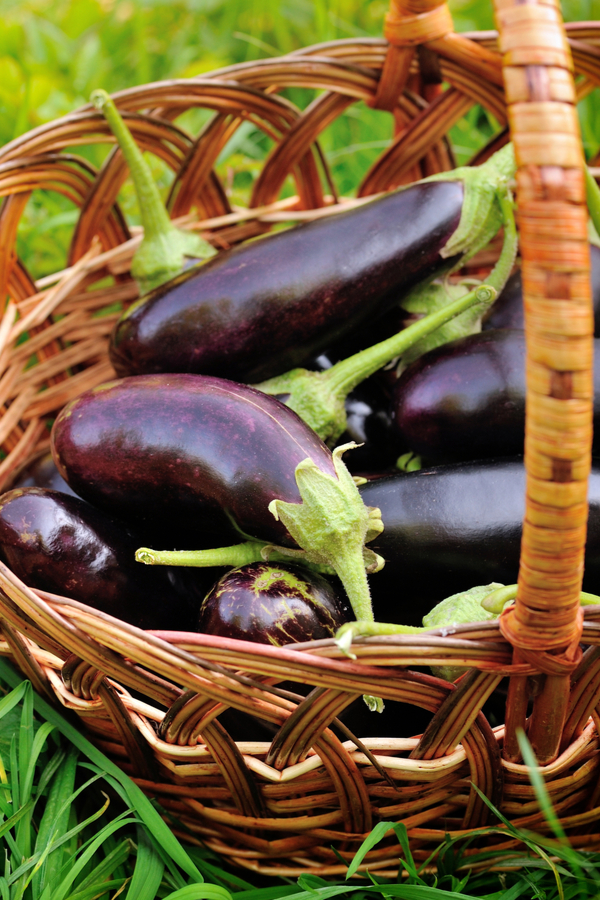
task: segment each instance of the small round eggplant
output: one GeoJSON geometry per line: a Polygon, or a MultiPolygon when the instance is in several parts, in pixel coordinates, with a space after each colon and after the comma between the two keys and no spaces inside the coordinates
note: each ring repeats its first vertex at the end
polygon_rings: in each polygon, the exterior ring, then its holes
{"type": "MultiPolygon", "coordinates": [[[[523,331],[508,329],[496,329],[453,341],[422,356],[404,371],[395,385],[392,401],[392,413],[397,433],[410,448],[433,464],[519,454],[523,452],[525,424],[525,336],[523,331]]],[[[596,435],[600,435],[600,340],[594,340],[595,374],[594,429],[596,435]]]]}
{"type": "Polygon", "coordinates": [[[422,183],[389,194],[336,216],[319,219],[232,248],[160,286],[128,310],[115,328],[109,354],[118,375],[160,372],[192,372],[256,383],[296,368],[361,326],[396,305],[402,295],[423,280],[434,277],[456,260],[443,258],[440,253],[459,225],[465,191],[459,182],[422,183]]]}
{"type": "Polygon", "coordinates": [[[196,570],[181,577],[179,573],[166,568],[153,571],[135,562],[135,553],[141,537],[117,520],[95,509],[79,498],[48,489],[30,487],[11,490],[0,497],[0,552],[7,565],[29,586],[72,598],[144,629],[190,630],[194,623],[194,613],[201,598],[216,577],[214,570],[196,570]]]}
{"type": "MultiPolygon", "coordinates": [[[[503,290],[494,303],[490,310],[488,315],[483,318],[482,329],[487,330],[504,328],[525,329],[521,271],[519,268],[508,280],[503,290]]],[[[600,248],[594,245],[590,245],[592,299],[595,318],[595,327],[594,336],[600,339],[600,248]]]]}
{"type": "Polygon", "coordinates": [[[300,504],[301,499],[295,479],[295,466],[308,457],[323,471],[336,477],[331,452],[299,417],[279,401],[245,385],[216,378],[181,374],[140,376],[107,383],[85,393],[67,405],[57,418],[52,432],[53,454],[60,472],[74,490],[92,504],[122,518],[149,525],[158,521],[174,529],[174,537],[185,530],[193,537],[196,547],[218,545],[244,535],[296,548],[285,526],[269,512],[268,505],[274,498],[300,504]]]}
{"type": "MultiPolygon", "coordinates": [[[[525,471],[522,459],[505,458],[433,467],[410,473],[402,473],[370,481],[359,488],[364,503],[379,506],[385,527],[369,546],[386,560],[383,569],[369,577],[375,620],[421,626],[423,616],[442,599],[480,584],[495,582],[510,584],[517,582],[523,516],[525,511],[525,471]]],[[[589,515],[583,590],[600,594],[600,465],[593,465],[589,482],[589,515]]]]}
{"type": "Polygon", "coordinates": [[[288,564],[252,563],[229,571],[216,583],[203,602],[198,616],[198,630],[223,637],[247,640],[278,646],[293,642],[297,643],[334,636],[338,628],[348,620],[348,611],[332,586],[325,578],[303,567],[288,564]]]}

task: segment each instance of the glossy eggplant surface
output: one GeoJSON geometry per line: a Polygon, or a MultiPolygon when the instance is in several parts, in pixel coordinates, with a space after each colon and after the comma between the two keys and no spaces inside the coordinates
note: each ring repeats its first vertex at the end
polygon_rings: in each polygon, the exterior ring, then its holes
{"type": "Polygon", "coordinates": [[[118,520],[95,509],[79,498],[49,489],[29,487],[11,490],[0,497],[0,554],[11,570],[29,586],[78,600],[125,621],[145,629],[188,630],[193,629],[199,603],[217,576],[213,570],[194,570],[192,574],[175,572],[168,568],[152,570],[134,560],[141,537],[118,520]]]}
{"type": "Polygon", "coordinates": [[[108,383],[86,392],[66,406],[57,418],[52,432],[53,454],[60,472],[75,491],[91,503],[121,517],[151,526],[157,522],[173,529],[173,541],[184,530],[198,548],[242,541],[240,533],[275,543],[296,546],[282,522],[276,520],[267,507],[274,498],[299,504],[301,500],[295,480],[295,467],[308,457],[324,472],[336,476],[331,451],[296,414],[273,397],[235,382],[195,375],[177,374],[132,377],[108,383]]]}
{"type": "MultiPolygon", "coordinates": [[[[453,341],[423,355],[402,373],[395,386],[392,401],[392,414],[397,433],[410,449],[433,464],[507,455],[522,454],[524,445],[526,384],[525,379],[526,346],[524,331],[499,328],[453,341]]],[[[594,432],[600,436],[600,340],[594,340],[595,374],[594,432]]]]}
{"type": "Polygon", "coordinates": [[[451,262],[439,254],[459,224],[464,192],[459,182],[439,182],[414,185],[389,194],[341,214],[319,219],[267,236],[226,251],[157,288],[130,308],[118,324],[111,341],[110,356],[118,376],[162,372],[192,372],[256,383],[299,366],[372,319],[392,308],[405,293],[418,283],[441,273],[451,262]]]}
{"type": "MultiPolygon", "coordinates": [[[[522,524],[525,508],[525,472],[522,458],[487,460],[442,466],[375,479],[359,488],[364,504],[381,508],[384,531],[368,545],[386,560],[384,568],[369,577],[376,620],[421,625],[423,616],[438,602],[446,597],[477,585],[493,582],[511,584],[517,582],[522,524]]],[[[590,506],[583,590],[600,594],[600,465],[593,465],[589,483],[590,506]]]]}

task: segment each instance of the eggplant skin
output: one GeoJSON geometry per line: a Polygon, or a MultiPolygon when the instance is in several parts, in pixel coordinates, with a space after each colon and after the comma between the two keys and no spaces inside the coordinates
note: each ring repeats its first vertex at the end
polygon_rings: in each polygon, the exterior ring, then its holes
{"type": "Polygon", "coordinates": [[[286,564],[250,563],[229,571],[215,585],[205,598],[200,608],[197,630],[224,637],[246,640],[278,646],[315,640],[334,636],[338,628],[348,620],[348,611],[333,587],[325,578],[301,566],[286,564]]]}
{"type": "Polygon", "coordinates": [[[278,544],[296,546],[284,525],[269,512],[268,505],[275,498],[301,503],[294,472],[299,462],[310,457],[323,472],[336,476],[331,452],[308,425],[278,400],[248,386],[221,379],[187,374],[136,376],[107,383],[81,395],[65,407],[57,417],[52,432],[52,452],[59,471],[75,492],[94,505],[150,530],[158,521],[172,530],[173,545],[155,549],[183,549],[175,543],[186,539],[198,549],[241,541],[240,533],[278,544]]]}
{"type": "Polygon", "coordinates": [[[0,497],[0,555],[15,574],[31,587],[70,597],[143,629],[191,630],[199,603],[215,577],[213,569],[181,579],[169,568],[154,570],[134,561],[134,556],[141,538],[117,520],[95,509],[79,498],[49,489],[26,487],[11,490],[0,497]]]}
{"type": "MultiPolygon", "coordinates": [[[[440,466],[374,479],[359,488],[364,504],[381,508],[384,531],[368,545],[386,560],[384,568],[369,578],[376,620],[421,625],[423,616],[438,602],[446,597],[477,585],[493,582],[511,584],[517,582],[523,517],[525,512],[525,471],[522,458],[506,458],[440,466]]],[[[593,465],[589,482],[589,514],[583,589],[600,594],[600,461],[593,465]]]]}
{"type": "MultiPolygon", "coordinates": [[[[392,400],[392,416],[398,438],[432,464],[463,461],[471,459],[522,454],[524,446],[526,381],[525,376],[526,345],[524,331],[498,328],[453,341],[422,356],[402,373],[395,385],[392,400]]],[[[594,341],[595,374],[594,395],[594,434],[600,437],[600,339],[594,341]]]]}
{"type": "Polygon", "coordinates": [[[225,251],[149,293],[123,315],[112,336],[109,356],[119,376],[160,372],[186,372],[214,375],[249,383],[259,382],[301,365],[359,327],[396,305],[401,296],[420,282],[439,274],[453,261],[441,259],[440,252],[459,224],[464,188],[456,181],[413,185],[343,213],[297,226],[225,251]]]}

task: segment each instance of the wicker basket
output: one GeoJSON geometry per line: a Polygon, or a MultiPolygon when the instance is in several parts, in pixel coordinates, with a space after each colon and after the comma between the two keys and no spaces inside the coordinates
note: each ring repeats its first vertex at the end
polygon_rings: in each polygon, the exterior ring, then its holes
{"type": "MultiPolygon", "coordinates": [[[[358,186],[358,196],[384,191],[454,165],[447,132],[474,104],[481,104],[512,134],[518,160],[518,200],[528,333],[527,506],[517,604],[501,621],[460,627],[451,637],[438,634],[357,640],[355,661],[342,657],[332,640],[281,649],[193,634],[146,633],[68,599],[29,590],[4,566],[0,567],[0,652],[12,658],[37,689],[78,714],[100,748],[111,755],[195,837],[242,866],[268,874],[339,874],[377,820],[404,822],[417,860],[423,861],[447,834],[466,834],[492,820],[479,790],[518,826],[546,831],[515,742],[516,727],[524,724],[533,682],[537,693],[527,727],[557,812],[574,845],[600,849],[599,727],[600,721],[600,608],[590,607],[583,622],[579,612],[591,435],[591,322],[582,160],[574,102],[600,84],[600,23],[562,25],[555,3],[496,0],[500,41],[495,33],[456,35],[446,6],[419,0],[400,6],[395,0],[382,39],[347,40],[314,46],[284,57],[234,66],[199,78],[153,84],[121,92],[115,98],[139,144],[162,159],[176,173],[169,201],[170,212],[222,245],[244,240],[285,219],[327,214],[351,201],[339,200],[316,141],[322,130],[351,104],[362,101],[395,119],[395,137],[358,186]],[[362,749],[327,726],[363,692],[425,710],[429,719],[414,738],[366,738],[362,749]],[[249,210],[231,209],[213,166],[230,136],[248,118],[275,142],[253,189],[249,210]],[[236,743],[220,720],[230,706],[270,726],[273,738],[236,743]],[[509,675],[506,724],[492,728],[480,709],[509,675]],[[215,113],[196,138],[171,123],[191,106],[215,113]],[[466,674],[455,686],[416,670],[428,664],[464,665],[466,674]],[[278,93],[289,85],[312,88],[316,98],[302,111],[278,93]],[[280,201],[281,187],[291,173],[297,196],[280,201]],[[280,684],[314,687],[309,701],[280,684]]],[[[139,236],[131,236],[115,198],[128,173],[119,151],[112,151],[99,172],[71,151],[77,145],[113,141],[102,116],[89,106],[15,140],[0,152],[0,281],[10,300],[0,327],[0,443],[4,452],[0,472],[4,486],[30,457],[49,446],[48,424],[67,400],[114,375],[105,350],[116,315],[94,316],[96,310],[137,297],[128,269],[139,236]],[[32,189],[59,190],[81,207],[66,269],[35,284],[15,253],[16,230],[32,189]]],[[[390,838],[368,854],[362,867],[391,876],[398,868],[397,842],[390,838]]],[[[500,853],[518,846],[501,828],[492,847],[500,853]]],[[[505,129],[472,162],[479,162],[509,138],[505,129]]]]}

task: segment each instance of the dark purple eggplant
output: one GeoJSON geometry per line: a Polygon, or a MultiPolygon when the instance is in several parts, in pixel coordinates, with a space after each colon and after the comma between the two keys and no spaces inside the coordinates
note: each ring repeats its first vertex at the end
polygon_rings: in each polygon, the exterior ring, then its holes
{"type": "Polygon", "coordinates": [[[61,474],[78,495],[113,514],[139,522],[156,522],[188,529],[199,546],[217,546],[242,534],[279,544],[296,547],[285,526],[270,513],[267,506],[274,498],[301,503],[294,475],[296,465],[310,456],[324,472],[336,476],[331,453],[302,420],[279,401],[247,386],[216,378],[182,374],[141,376],[110,382],[88,391],[67,405],[57,417],[52,434],[53,455],[61,474]]]}
{"type": "MultiPolygon", "coordinates": [[[[396,430],[410,449],[433,464],[523,453],[525,414],[525,338],[523,330],[497,329],[459,339],[425,354],[405,370],[396,383],[392,400],[392,413],[396,430]]],[[[600,439],[600,340],[594,340],[595,374],[594,427],[597,450],[600,439]]]]}
{"type": "MultiPolygon", "coordinates": [[[[423,615],[444,598],[477,585],[493,582],[512,584],[517,581],[522,525],[525,508],[525,472],[522,459],[497,459],[441,466],[371,480],[359,488],[364,503],[379,507],[385,528],[369,545],[386,560],[384,568],[369,577],[375,620],[421,626],[423,615]]],[[[600,594],[600,464],[592,466],[589,484],[590,507],[583,590],[600,594]]]]}
{"type": "Polygon", "coordinates": [[[31,587],[70,597],[144,629],[191,630],[195,625],[197,610],[202,598],[217,577],[213,569],[183,573],[166,568],[152,571],[134,561],[141,537],[117,519],[95,509],[79,498],[49,489],[30,487],[11,490],[0,497],[0,555],[15,574],[31,587]]]}
{"type": "MultiPolygon", "coordinates": [[[[216,548],[241,538],[255,550],[257,542],[271,543],[309,553],[311,561],[332,567],[340,576],[357,618],[370,619],[372,615],[366,572],[376,567],[379,559],[364,546],[382,526],[376,510],[367,510],[341,457],[342,450],[331,452],[308,425],[280,401],[246,385],[195,374],[135,376],[96,387],[68,404],[57,417],[52,432],[52,451],[60,473],[78,494],[96,506],[149,527],[156,521],[176,532],[185,529],[197,548],[216,548]]],[[[160,558],[156,548],[140,548],[139,561],[150,564],[207,565],[206,561],[160,558]]],[[[229,563],[211,556],[209,566],[229,563]]],[[[236,565],[254,560],[246,557],[236,565]]]]}
{"type": "Polygon", "coordinates": [[[343,444],[352,441],[359,446],[347,455],[346,464],[352,473],[374,472],[393,469],[399,456],[408,449],[407,443],[395,430],[389,408],[389,402],[381,380],[370,379],[361,384],[347,397],[345,405],[347,418],[346,429],[337,443],[343,444]]]}
{"type": "Polygon", "coordinates": [[[461,182],[420,183],[391,193],[343,213],[296,226],[228,250],[155,289],[131,307],[116,326],[109,354],[118,375],[164,372],[191,372],[225,377],[245,382],[259,382],[301,365],[370,320],[392,308],[414,285],[438,274],[455,261],[439,255],[460,222],[464,192],[461,182]]]}
{"type": "Polygon", "coordinates": [[[348,611],[334,588],[323,576],[297,565],[266,563],[249,564],[229,571],[214,586],[201,605],[198,618],[198,631],[220,636],[279,646],[293,642],[297,643],[334,636],[339,627],[349,619],[348,611]]]}
{"type": "MultiPolygon", "coordinates": [[[[11,488],[34,487],[47,488],[78,497],[76,493],[60,474],[50,451],[47,451],[33,460],[19,472],[9,487],[11,488]]],[[[171,546],[174,542],[182,549],[195,549],[196,541],[184,529],[178,530],[172,526],[164,528],[161,521],[155,521],[150,523],[136,522],[128,515],[129,524],[142,529],[138,536],[146,543],[157,546],[171,546]]]]}
{"type": "MultiPolygon", "coordinates": [[[[503,328],[524,329],[524,314],[521,272],[519,268],[508,280],[504,288],[483,320],[481,329],[486,330],[503,328]]],[[[592,299],[595,319],[595,327],[594,336],[600,339],[600,248],[594,245],[590,245],[592,299]]]]}

